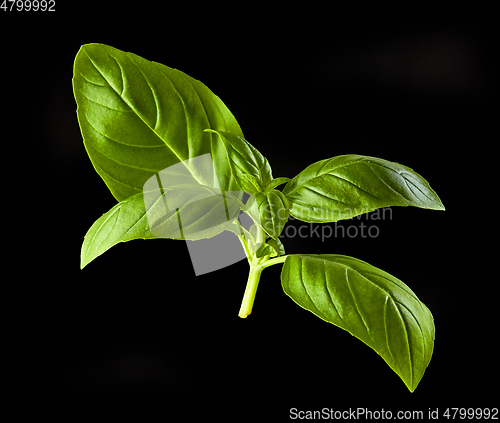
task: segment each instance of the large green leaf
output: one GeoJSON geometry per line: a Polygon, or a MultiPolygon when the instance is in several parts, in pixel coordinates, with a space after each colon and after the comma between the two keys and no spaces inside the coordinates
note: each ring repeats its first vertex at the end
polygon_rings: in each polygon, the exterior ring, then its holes
{"type": "Polygon", "coordinates": [[[347,331],[375,350],[402,379],[410,391],[414,391],[422,377],[431,359],[433,349],[435,329],[431,312],[404,283],[387,273],[360,260],[340,255],[291,255],[286,258],[281,275],[283,291],[298,304],[322,319],[347,331]]]}
{"type": "MultiPolygon", "coordinates": [[[[225,150],[217,135],[204,132],[206,128],[220,129],[242,137],[242,132],[236,120],[220,99],[203,84],[178,70],[144,59],[134,54],[121,51],[110,46],[99,44],[87,44],[80,48],[74,64],[73,88],[78,107],[77,114],[86,149],[95,168],[116,199],[120,201],[142,191],[144,183],[157,172],[175,164],[207,153],[211,154],[219,185],[222,190],[238,190],[237,186],[231,175],[225,150]]],[[[215,187],[213,171],[207,174],[206,169],[189,169],[200,183],[215,187]]]]}
{"type": "Polygon", "coordinates": [[[320,161],[309,166],[301,172],[286,185],[283,192],[292,203],[290,214],[300,220],[308,222],[333,222],[349,218],[372,211],[378,208],[393,206],[410,206],[438,210],[444,210],[443,204],[424,178],[406,166],[373,157],[354,155],[343,155],[320,161]]]}
{"type": "Polygon", "coordinates": [[[223,131],[218,131],[207,129],[206,132],[212,132],[219,135],[223,143],[227,153],[230,167],[233,176],[242,190],[249,193],[254,193],[262,191],[273,180],[271,168],[266,158],[253,146],[241,136],[223,131]]]}
{"type": "Polygon", "coordinates": [[[240,200],[229,192],[222,194],[220,190],[198,184],[182,184],[170,186],[162,192],[158,191],[141,192],[120,202],[95,222],[86,234],[81,252],[81,268],[118,243],[138,239],[168,238],[183,240],[196,240],[204,238],[210,238],[222,232],[237,218],[239,211],[243,206],[240,200]]]}

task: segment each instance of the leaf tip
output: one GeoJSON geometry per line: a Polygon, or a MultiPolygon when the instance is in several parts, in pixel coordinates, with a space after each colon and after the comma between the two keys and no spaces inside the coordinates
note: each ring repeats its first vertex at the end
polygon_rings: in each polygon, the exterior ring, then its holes
{"type": "Polygon", "coordinates": [[[80,268],[81,270],[91,261],[89,260],[82,254],[80,258],[80,268]]]}
{"type": "Polygon", "coordinates": [[[412,393],[414,392],[418,385],[418,382],[416,385],[412,385],[408,384],[405,383],[409,391],[412,393]]]}
{"type": "Polygon", "coordinates": [[[433,210],[440,211],[446,211],[445,207],[444,206],[441,202],[438,202],[438,205],[435,207],[433,207],[433,210]]]}
{"type": "Polygon", "coordinates": [[[433,199],[436,206],[432,208],[435,210],[441,211],[445,211],[445,207],[443,203],[437,194],[434,191],[434,197],[433,199]]]}

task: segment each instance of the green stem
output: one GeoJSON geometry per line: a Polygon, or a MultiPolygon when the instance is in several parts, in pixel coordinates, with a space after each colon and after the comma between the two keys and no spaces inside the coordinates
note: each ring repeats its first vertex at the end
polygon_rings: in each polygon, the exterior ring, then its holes
{"type": "Polygon", "coordinates": [[[243,299],[241,305],[239,313],[239,317],[245,318],[251,313],[256,294],[257,289],[261,274],[264,267],[263,266],[250,264],[250,270],[246,287],[243,299]]]}
{"type": "Polygon", "coordinates": [[[257,290],[261,275],[263,269],[272,265],[285,262],[287,255],[270,259],[253,259],[253,262],[249,259],[250,266],[250,270],[244,295],[239,312],[239,317],[245,318],[251,313],[257,290]]]}
{"type": "Polygon", "coordinates": [[[286,260],[287,256],[288,255],[285,255],[271,259],[269,259],[261,263],[261,266],[264,268],[280,263],[282,263],[286,260]]]}

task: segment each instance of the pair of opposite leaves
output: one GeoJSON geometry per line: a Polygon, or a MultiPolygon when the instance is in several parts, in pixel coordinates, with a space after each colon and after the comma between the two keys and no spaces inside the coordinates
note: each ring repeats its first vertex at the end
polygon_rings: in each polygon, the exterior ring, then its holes
{"type": "MultiPolygon", "coordinates": [[[[86,149],[95,168],[119,203],[95,222],[87,233],[82,248],[81,263],[82,267],[117,243],[137,239],[155,238],[148,225],[143,195],[144,182],[168,167],[208,153],[213,160],[213,172],[191,172],[201,186],[214,187],[214,179],[222,192],[243,190],[255,194],[267,236],[276,241],[289,215],[308,222],[334,222],[387,206],[411,206],[439,210],[445,210],[437,195],[422,177],[406,166],[376,158],[356,155],[339,156],[312,164],[294,178],[273,178],[268,161],[245,140],[237,121],[219,98],[200,82],[179,71],[105,45],[89,44],[81,47],[75,59],[73,86],[78,109],[77,114],[86,149]],[[280,215],[279,207],[287,209],[287,213],[280,215]],[[283,192],[275,189],[285,182],[283,192]]],[[[434,340],[434,324],[431,312],[403,282],[377,268],[357,259],[338,255],[300,255],[287,255],[281,275],[283,289],[296,303],[323,319],[349,332],[374,349],[401,378],[411,392],[415,389],[431,359],[434,340]]]]}

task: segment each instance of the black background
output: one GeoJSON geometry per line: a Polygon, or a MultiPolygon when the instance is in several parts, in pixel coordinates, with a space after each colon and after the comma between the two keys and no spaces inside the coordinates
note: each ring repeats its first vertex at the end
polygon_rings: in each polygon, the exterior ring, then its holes
{"type": "Polygon", "coordinates": [[[498,142],[494,42],[497,35],[491,11],[369,12],[321,9],[263,10],[256,6],[213,10],[173,10],[148,3],[117,7],[65,4],[56,0],[56,13],[0,12],[2,105],[1,113],[4,178],[3,214],[4,272],[2,287],[2,411],[15,421],[41,409],[54,419],[106,407],[112,414],[148,400],[147,411],[159,408],[165,418],[178,411],[188,415],[241,417],[261,413],[286,421],[290,407],[305,409],[364,407],[374,410],[428,410],[438,407],[441,415],[447,407],[495,407],[498,370],[495,262],[484,251],[496,249],[495,180],[487,177],[496,168],[494,146],[498,142]],[[118,245],[80,271],[79,254],[84,235],[93,222],[116,203],[90,163],[80,135],[71,83],[73,60],[81,44],[101,42],[181,70],[209,86],[236,116],[247,139],[269,159],[274,175],[292,177],[314,161],[346,153],[370,155],[405,164],[425,177],[443,200],[446,212],[393,207],[391,219],[348,221],[343,225],[378,225],[378,238],[284,238],[287,253],[334,253],[354,256],[385,270],[404,281],[433,312],[436,328],[435,354],[418,388],[412,395],[378,355],[348,333],[321,321],[292,302],[280,289],[280,265],[264,270],[252,315],[244,320],[237,317],[249,267],[244,261],[210,274],[195,278],[185,243],[168,240],[138,241],[118,245]]]}

